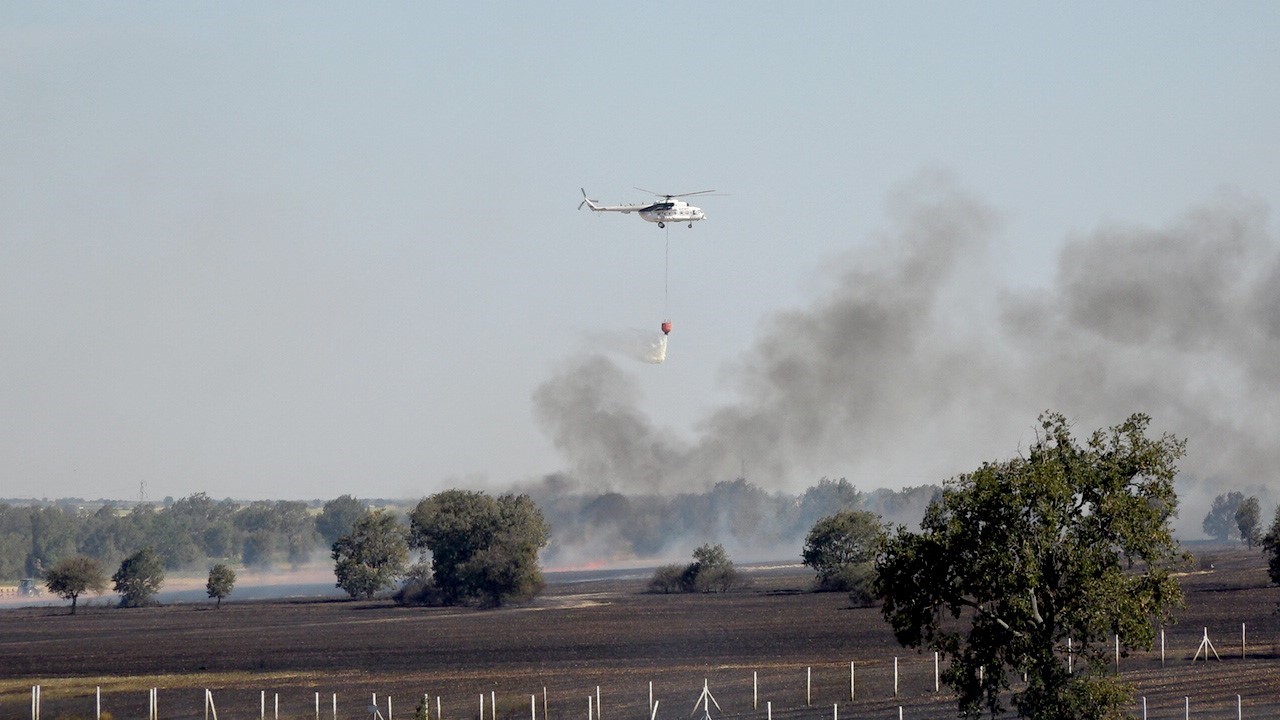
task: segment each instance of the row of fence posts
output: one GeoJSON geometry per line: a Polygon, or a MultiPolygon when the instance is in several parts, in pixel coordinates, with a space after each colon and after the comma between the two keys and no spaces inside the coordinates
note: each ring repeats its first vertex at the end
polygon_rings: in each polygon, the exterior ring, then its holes
{"type": "MultiPolygon", "coordinates": [[[[1209,638],[1206,626],[1200,644],[1192,660],[1194,664],[1203,653],[1206,661],[1211,652],[1217,660],[1221,659],[1209,638]]],[[[387,712],[383,717],[377,698],[377,694],[373,692],[369,709],[370,717],[392,720],[392,701],[389,695],[385,697],[387,712]]],[[[598,685],[594,696],[588,695],[588,720],[600,720],[601,693],[598,685]]],[[[41,685],[33,685],[31,700],[31,720],[40,720],[41,685]]],[[[158,720],[158,688],[150,688],[148,700],[148,720],[158,720]]],[[[205,720],[218,720],[212,691],[205,689],[205,720]]],[[[856,701],[856,662],[850,661],[849,666],[849,701],[856,701]]],[[[940,692],[940,655],[935,651],[933,660],[934,692],[940,692]]],[[[893,658],[893,697],[899,696],[899,656],[893,658]]],[[[806,706],[812,706],[812,666],[806,667],[806,706]]],[[[753,709],[759,709],[759,693],[758,672],[753,670],[753,709]]],[[[1160,659],[1162,668],[1166,663],[1166,646],[1165,629],[1160,630],[1160,659]]],[[[99,686],[95,691],[95,720],[100,720],[102,712],[101,691],[99,686]]],[[[657,701],[653,700],[653,687],[649,682],[649,707],[651,720],[656,720],[657,701]]],[[[1247,640],[1246,625],[1241,623],[1241,658],[1247,658],[1247,640]]],[[[1115,670],[1120,673],[1121,648],[1119,637],[1115,635],[1115,670]]],[[[1073,673],[1074,651],[1070,637],[1067,646],[1068,673],[1073,673]]],[[[496,692],[490,691],[490,719],[496,720],[496,692]]],[[[260,719],[266,720],[266,690],[260,694],[260,719]]],[[[530,695],[531,720],[537,720],[537,695],[530,695]]],[[[320,692],[315,692],[315,718],[321,720],[320,692]]],[[[543,719],[549,718],[547,692],[543,687],[543,719]]],[[[704,693],[695,709],[707,700],[714,702],[704,681],[704,693]]],[[[279,718],[279,693],[274,694],[273,718],[279,718]]],[[[484,720],[485,698],[481,693],[479,700],[479,720],[484,720]]],[[[331,701],[333,719],[337,719],[337,694],[333,692],[331,701]]],[[[442,718],[441,698],[436,696],[436,719],[442,718]]],[[[429,714],[430,708],[430,695],[424,693],[423,702],[429,714]]],[[[771,720],[771,701],[767,705],[767,718],[771,720]]],[[[833,711],[833,719],[838,720],[838,704],[833,711]]],[[[1146,710],[1145,696],[1143,702],[1144,718],[1146,710]]]]}
{"type": "MultiPolygon", "coordinates": [[[[1190,716],[1190,696],[1184,696],[1184,720],[1189,720],[1190,716]]],[[[1237,720],[1243,720],[1242,703],[1242,695],[1236,694],[1237,704],[1237,720]]],[[[1144,695],[1141,699],[1142,720],[1147,720],[1147,716],[1148,708],[1147,699],[1144,695]]]]}

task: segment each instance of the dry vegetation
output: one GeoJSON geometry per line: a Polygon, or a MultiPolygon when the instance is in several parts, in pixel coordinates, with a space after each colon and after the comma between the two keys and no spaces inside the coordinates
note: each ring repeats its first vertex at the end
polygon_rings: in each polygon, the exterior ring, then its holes
{"type": "MultiPolygon", "coordinates": [[[[726,716],[761,717],[767,700],[778,717],[830,717],[833,704],[840,703],[841,717],[896,717],[899,703],[906,707],[906,717],[954,718],[951,699],[933,693],[933,659],[902,650],[893,640],[876,609],[851,609],[844,595],[804,593],[811,577],[800,568],[754,572],[750,590],[716,595],[656,595],[643,593],[647,578],[553,585],[533,606],[492,611],[398,607],[381,601],[227,602],[219,612],[200,604],[123,611],[91,606],[70,617],[62,607],[0,611],[0,718],[26,717],[32,683],[43,685],[43,718],[93,717],[93,688],[103,686],[104,707],[117,718],[146,716],[147,687],[159,687],[162,718],[203,718],[203,687],[213,688],[221,717],[257,717],[261,690],[267,692],[268,718],[278,692],[282,718],[314,717],[314,692],[322,693],[322,717],[331,717],[330,693],[338,693],[340,718],[365,717],[371,693],[393,696],[395,717],[409,717],[421,694],[442,695],[445,720],[476,717],[479,694],[497,692],[500,718],[528,718],[529,696],[547,689],[552,719],[586,717],[587,696],[601,686],[604,719],[647,717],[648,682],[653,680],[660,718],[686,718],[706,677],[726,716]],[[901,656],[900,696],[893,698],[893,656],[901,656]],[[849,661],[856,662],[857,700],[849,702],[849,661]],[[805,705],[805,670],[813,666],[812,707],[805,705]],[[752,711],[752,672],[758,672],[760,711],[752,711]]],[[[1268,585],[1263,558],[1257,552],[1220,551],[1213,572],[1185,576],[1188,606],[1168,635],[1168,662],[1162,670],[1157,647],[1122,660],[1121,671],[1148,699],[1151,719],[1182,717],[1183,696],[1191,695],[1193,715],[1234,717],[1236,693],[1243,695],[1247,718],[1280,716],[1280,619],[1274,614],[1280,591],[1268,585]],[[1223,661],[1192,665],[1189,661],[1206,627],[1223,661]],[[1240,658],[1240,622],[1248,623],[1248,657],[1240,658]]]]}

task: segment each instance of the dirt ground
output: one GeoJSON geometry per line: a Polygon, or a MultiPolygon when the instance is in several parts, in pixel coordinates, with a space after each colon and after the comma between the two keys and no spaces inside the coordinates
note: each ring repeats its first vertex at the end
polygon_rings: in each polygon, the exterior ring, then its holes
{"type": "MultiPolygon", "coordinates": [[[[877,609],[851,609],[843,595],[805,593],[810,576],[801,567],[753,571],[751,589],[722,595],[653,595],[644,593],[644,577],[588,582],[557,582],[532,606],[494,610],[401,608],[387,602],[323,601],[226,602],[220,610],[200,603],[134,610],[89,607],[71,617],[64,606],[0,610],[0,718],[29,718],[32,685],[41,684],[42,719],[94,718],[96,687],[102,687],[102,707],[116,719],[147,717],[148,688],[157,686],[161,718],[204,718],[204,688],[211,688],[220,718],[257,718],[265,701],[265,717],[314,718],[318,692],[322,718],[331,718],[335,692],[339,718],[366,718],[374,692],[385,718],[390,694],[393,717],[409,718],[424,694],[430,694],[434,719],[437,695],[445,720],[478,718],[480,694],[497,699],[497,717],[515,720],[529,717],[532,695],[541,719],[545,702],[551,720],[587,717],[589,699],[600,687],[600,720],[647,719],[650,681],[660,718],[688,718],[705,680],[720,707],[712,716],[764,718],[768,702],[777,718],[832,718],[836,707],[843,718],[898,718],[941,718],[956,717],[951,697],[934,691],[934,660],[897,646],[877,609]],[[898,694],[894,694],[895,655],[898,669],[898,694]],[[852,661],[855,699],[849,700],[852,661]]],[[[1261,554],[1226,549],[1216,554],[1215,570],[1184,577],[1188,605],[1166,636],[1166,659],[1162,667],[1159,646],[1121,659],[1120,673],[1138,689],[1134,717],[1141,717],[1141,698],[1146,696],[1149,718],[1182,718],[1187,696],[1193,718],[1235,718],[1238,693],[1245,717],[1280,717],[1280,589],[1269,586],[1261,554]],[[1221,661],[1191,663],[1206,629],[1221,661]],[[1245,657],[1241,657],[1241,623],[1246,623],[1245,657]]]]}

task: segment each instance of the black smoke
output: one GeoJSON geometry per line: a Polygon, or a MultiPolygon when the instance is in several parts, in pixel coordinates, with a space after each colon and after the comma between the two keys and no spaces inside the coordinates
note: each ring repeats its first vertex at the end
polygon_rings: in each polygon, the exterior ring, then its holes
{"type": "MultiPolygon", "coordinates": [[[[1169,432],[1189,440],[1179,533],[1196,538],[1206,505],[1194,489],[1267,487],[1280,464],[1280,254],[1268,230],[1268,207],[1238,192],[1225,191],[1159,228],[1109,223],[1065,239],[1049,284],[1029,290],[1002,285],[992,270],[991,250],[999,234],[999,215],[945,177],[930,175],[911,181],[889,199],[887,230],[834,263],[832,288],[804,308],[782,311],[764,322],[761,334],[735,367],[736,399],[713,412],[687,437],[639,410],[641,379],[600,354],[570,359],[534,393],[535,413],[568,464],[563,475],[579,489],[643,499],[709,489],[749,467],[761,493],[796,493],[820,477],[846,477],[860,489],[939,483],[986,460],[1007,458],[1031,443],[1036,415],[1048,408],[1065,413],[1083,435],[1140,411],[1152,415],[1154,432],[1169,432]]],[[[633,517],[653,509],[637,505],[633,517]]]]}

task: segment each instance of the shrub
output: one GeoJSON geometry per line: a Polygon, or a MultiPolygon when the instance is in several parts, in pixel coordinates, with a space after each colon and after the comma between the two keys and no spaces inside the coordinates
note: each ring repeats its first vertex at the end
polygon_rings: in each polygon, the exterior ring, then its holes
{"type": "Polygon", "coordinates": [[[685,567],[677,564],[670,564],[657,568],[649,584],[649,591],[657,593],[675,593],[684,591],[684,579],[685,567]]]}

